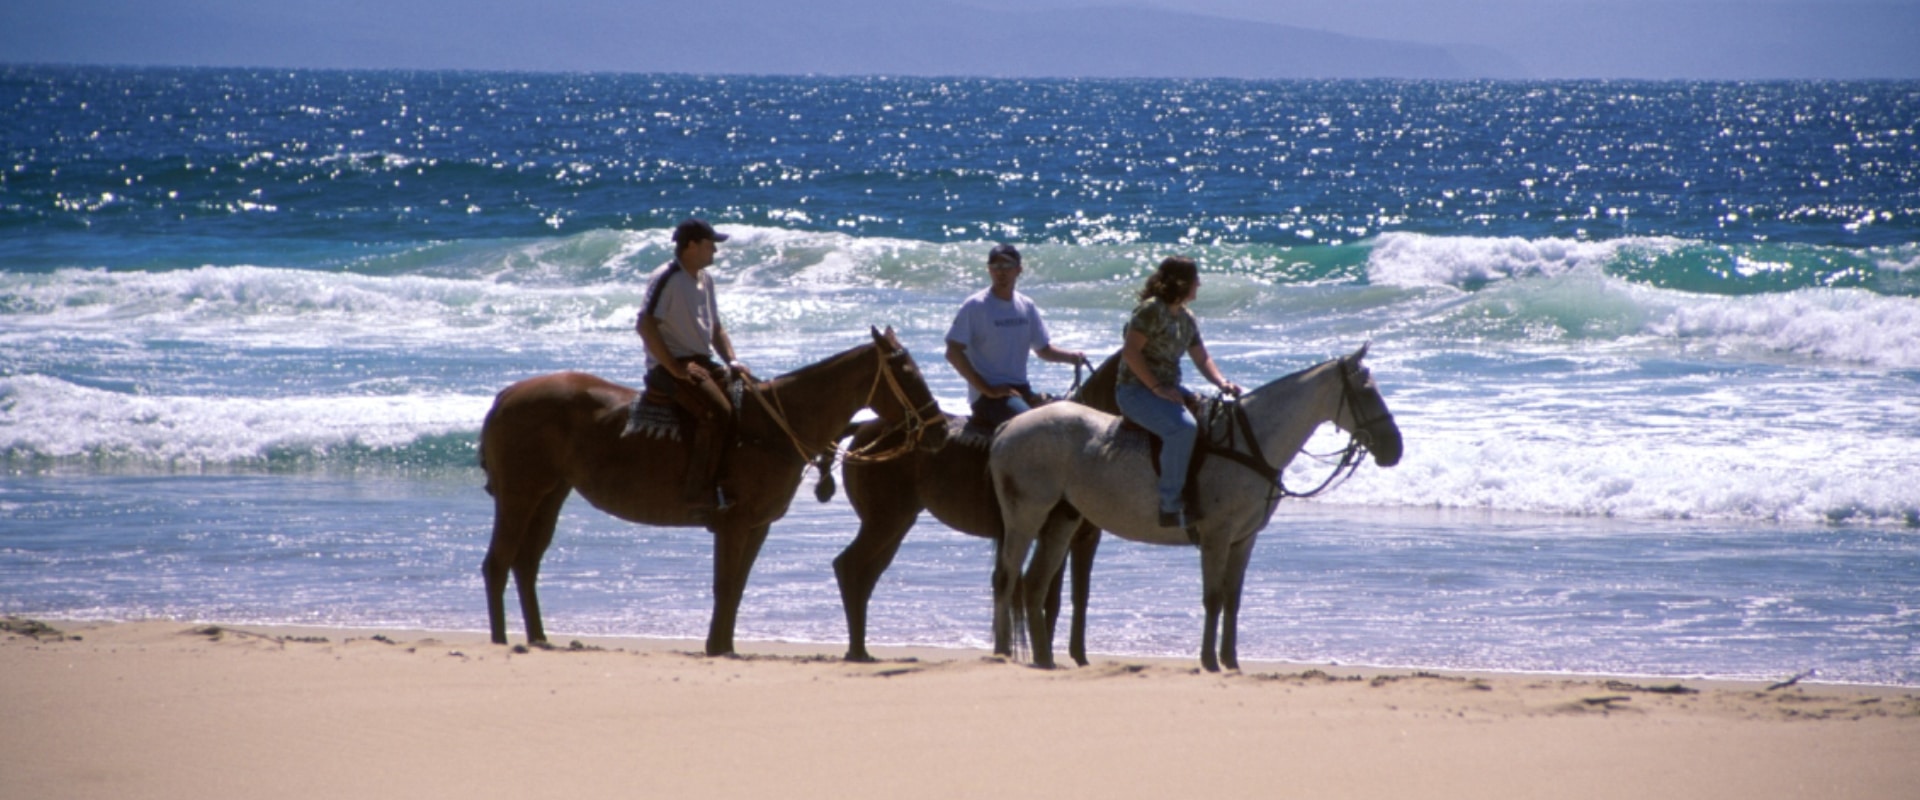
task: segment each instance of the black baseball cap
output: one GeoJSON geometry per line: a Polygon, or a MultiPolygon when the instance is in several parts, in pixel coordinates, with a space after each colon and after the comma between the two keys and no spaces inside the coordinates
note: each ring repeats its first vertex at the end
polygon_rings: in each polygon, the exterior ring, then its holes
{"type": "Polygon", "coordinates": [[[1020,252],[1011,244],[998,244],[990,253],[988,263],[1009,262],[1019,266],[1022,262],[1020,252]]]}
{"type": "Polygon", "coordinates": [[[672,236],[672,241],[679,245],[692,241],[707,240],[718,242],[728,241],[729,235],[717,232],[707,221],[696,218],[688,218],[677,225],[672,236]]]}

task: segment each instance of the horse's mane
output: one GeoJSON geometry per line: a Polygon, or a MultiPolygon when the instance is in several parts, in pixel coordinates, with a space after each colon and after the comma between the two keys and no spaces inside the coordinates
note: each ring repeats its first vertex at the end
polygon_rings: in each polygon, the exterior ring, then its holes
{"type": "Polygon", "coordinates": [[[1307,367],[1280,377],[1249,391],[1248,395],[1260,393],[1273,388],[1279,388],[1285,385],[1293,385],[1305,382],[1317,372],[1339,364],[1345,361],[1347,357],[1343,356],[1327,360],[1307,367]]]}
{"type": "Polygon", "coordinates": [[[781,388],[797,380],[802,380],[816,372],[837,368],[845,362],[866,355],[879,345],[873,342],[867,342],[849,349],[762,382],[761,389],[772,390],[781,388]]]}

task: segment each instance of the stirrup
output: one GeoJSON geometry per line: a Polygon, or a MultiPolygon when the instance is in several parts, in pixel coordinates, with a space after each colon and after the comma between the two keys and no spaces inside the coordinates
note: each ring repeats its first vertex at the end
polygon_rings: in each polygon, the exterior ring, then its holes
{"type": "Polygon", "coordinates": [[[1158,517],[1159,526],[1165,528],[1180,528],[1189,527],[1184,510],[1160,510],[1158,517]]]}

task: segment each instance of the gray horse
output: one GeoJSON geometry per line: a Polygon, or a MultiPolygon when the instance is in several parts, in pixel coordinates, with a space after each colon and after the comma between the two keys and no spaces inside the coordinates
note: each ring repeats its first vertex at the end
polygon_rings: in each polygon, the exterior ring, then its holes
{"type": "Polygon", "coordinates": [[[1206,670],[1238,669],[1236,645],[1237,614],[1245,572],[1258,533],[1267,523],[1282,493],[1278,477],[1322,422],[1331,422],[1352,435],[1384,468],[1397,464],[1402,454],[1402,436],[1362,360],[1368,350],[1364,345],[1357,352],[1272,381],[1244,395],[1230,419],[1240,420],[1228,453],[1213,452],[1194,478],[1202,517],[1189,529],[1159,528],[1154,474],[1146,433],[1123,429],[1118,417],[1071,403],[1052,404],[1021,415],[1003,425],[990,448],[989,465],[1004,522],[994,577],[994,652],[1011,658],[1015,628],[1025,622],[1036,666],[1053,667],[1051,626],[1043,624],[1041,602],[1082,519],[1114,535],[1139,542],[1200,547],[1206,620],[1200,657],[1206,670]],[[1028,550],[1037,540],[1038,546],[1023,575],[1028,550]]]}

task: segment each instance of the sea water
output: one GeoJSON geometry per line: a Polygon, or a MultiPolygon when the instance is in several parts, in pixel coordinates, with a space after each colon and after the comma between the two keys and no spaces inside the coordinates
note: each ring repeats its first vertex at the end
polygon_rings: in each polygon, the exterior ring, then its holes
{"type": "MultiPolygon", "coordinates": [[[[723,313],[743,358],[769,376],[862,343],[870,326],[896,327],[949,410],[964,411],[964,386],[940,359],[953,308],[985,283],[984,256],[994,242],[1016,242],[1028,258],[1023,282],[1064,348],[1111,353],[1139,282],[1164,255],[1192,255],[1207,275],[1195,311],[1227,376],[1250,387],[1372,342],[1369,361],[1407,441],[1399,467],[1368,466],[1320,499],[1283,502],[1253,556],[1241,619],[1243,658],[1454,668],[1765,678],[1816,670],[1820,679],[1920,686],[1920,83],[1831,83],[1054,81],[12,67],[0,76],[0,614],[482,630],[486,619],[478,569],[492,523],[473,444],[493,393],[518,378],[570,368],[637,383],[642,357],[632,324],[647,272],[670,257],[669,228],[696,213],[730,234],[715,269],[723,313]]],[[[710,535],[619,522],[575,499],[564,513],[540,586],[551,632],[701,638],[710,606],[710,535]]],[[[990,545],[922,518],[875,595],[874,642],[979,647],[988,644],[990,545]]],[[[858,525],[844,498],[816,504],[810,476],[760,557],[741,612],[740,637],[840,643],[846,636],[829,563],[858,525]]],[[[1092,649],[1120,655],[1192,655],[1201,629],[1196,552],[1106,540],[1093,578],[1092,649]]],[[[1345,438],[1326,428],[1285,476],[1290,486],[1316,485],[1345,438]]],[[[1038,389],[1064,391],[1071,370],[1034,362],[1038,389]]]]}

